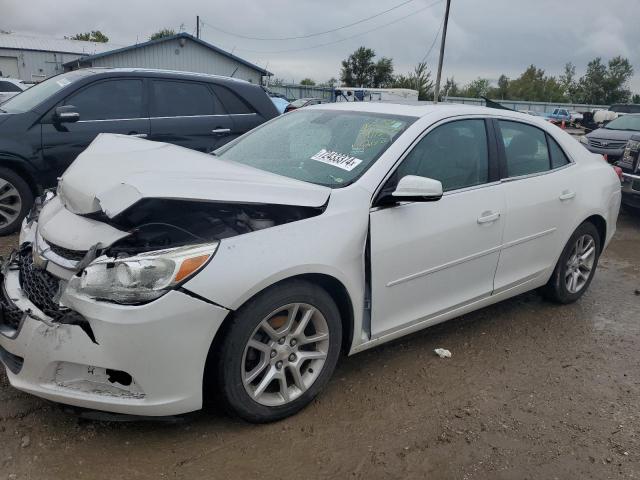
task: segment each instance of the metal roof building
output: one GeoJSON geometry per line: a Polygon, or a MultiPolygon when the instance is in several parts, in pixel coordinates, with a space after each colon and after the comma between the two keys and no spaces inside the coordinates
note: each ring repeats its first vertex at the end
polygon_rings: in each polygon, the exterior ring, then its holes
{"type": "Polygon", "coordinates": [[[73,60],[64,64],[65,70],[87,67],[112,67],[161,69],[194,72],[226,76],[242,79],[260,85],[262,77],[271,75],[267,70],[221,49],[187,33],[180,33],[175,35],[126,47],[95,54],[73,60]]]}
{"type": "Polygon", "coordinates": [[[82,57],[120,48],[122,45],[65,39],[57,39],[2,33],[0,37],[0,76],[17,78],[27,82],[37,82],[64,71],[63,64],[82,57]]]}

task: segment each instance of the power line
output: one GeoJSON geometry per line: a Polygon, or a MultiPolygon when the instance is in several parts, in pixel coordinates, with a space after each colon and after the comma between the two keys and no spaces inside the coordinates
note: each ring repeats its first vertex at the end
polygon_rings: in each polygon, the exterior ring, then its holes
{"type": "Polygon", "coordinates": [[[432,43],[426,54],[425,54],[420,63],[424,63],[427,59],[431,53],[433,49],[434,48],[444,23],[444,19],[443,21],[440,25],[435,35],[432,43]]]}
{"type": "Polygon", "coordinates": [[[406,15],[387,23],[366,31],[337,40],[311,46],[291,49],[267,51],[247,49],[238,47],[233,47],[236,49],[252,53],[265,54],[271,54],[284,53],[308,50],[327,46],[339,43],[364,35],[381,29],[406,19],[440,3],[445,0],[437,0],[437,1],[406,15]]]}
{"type": "Polygon", "coordinates": [[[328,30],[304,35],[285,37],[262,37],[242,35],[223,29],[203,21],[202,22],[213,29],[226,34],[240,38],[252,40],[273,41],[278,41],[300,39],[309,38],[325,34],[334,32],[357,25],[390,12],[414,1],[415,0],[406,0],[388,9],[373,15],[345,25],[328,30]]]}

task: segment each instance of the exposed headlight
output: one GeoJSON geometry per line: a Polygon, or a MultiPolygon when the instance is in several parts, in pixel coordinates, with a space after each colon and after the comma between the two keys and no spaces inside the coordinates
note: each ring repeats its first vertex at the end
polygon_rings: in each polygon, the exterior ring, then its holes
{"type": "Polygon", "coordinates": [[[629,140],[626,145],[626,149],[627,149],[632,152],[637,152],[639,149],[640,151],[640,141],[633,140],[629,140]]]}
{"type": "Polygon", "coordinates": [[[579,142],[584,145],[588,145],[588,138],[584,135],[583,135],[579,137],[579,142]]]}
{"type": "Polygon", "coordinates": [[[218,242],[207,244],[174,248],[146,253],[124,258],[114,258],[103,256],[96,259],[78,275],[72,277],[67,287],[68,293],[124,304],[134,304],[148,302],[158,298],[174,287],[191,277],[203,267],[214,254],[218,246],[218,242]]]}

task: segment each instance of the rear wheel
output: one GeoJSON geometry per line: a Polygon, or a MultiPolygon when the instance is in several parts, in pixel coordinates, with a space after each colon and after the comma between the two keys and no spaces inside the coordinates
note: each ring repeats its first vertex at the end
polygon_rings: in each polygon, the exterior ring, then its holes
{"type": "Polygon", "coordinates": [[[0,236],[9,234],[14,232],[19,228],[23,218],[27,215],[33,204],[33,194],[29,186],[22,177],[11,170],[6,168],[0,168],[0,236]]]}
{"type": "Polygon", "coordinates": [[[597,229],[592,223],[586,222],[579,226],[570,238],[561,255],[549,281],[542,291],[545,297],[556,302],[565,304],[574,302],[582,296],[592,281],[597,265],[601,248],[601,240],[597,229]]]}
{"type": "Polygon", "coordinates": [[[313,284],[303,281],[294,280],[271,288],[251,300],[237,312],[223,340],[219,343],[220,347],[217,363],[219,391],[231,412],[248,421],[259,423],[274,421],[292,415],[310,403],[326,384],[333,373],[340,351],[342,330],[338,308],[325,290],[313,284]]]}

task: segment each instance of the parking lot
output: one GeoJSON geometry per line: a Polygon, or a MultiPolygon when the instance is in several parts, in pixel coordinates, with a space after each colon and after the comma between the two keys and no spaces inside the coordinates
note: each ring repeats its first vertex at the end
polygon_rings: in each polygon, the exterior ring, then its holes
{"type": "MultiPolygon", "coordinates": [[[[206,474],[208,478],[525,478],[637,478],[640,474],[640,294],[640,219],[621,213],[616,236],[600,262],[599,270],[587,294],[577,303],[561,307],[543,301],[536,293],[529,293],[353,357],[343,358],[327,391],[299,415],[274,424],[259,426],[245,424],[212,410],[168,422],[109,423],[83,420],[58,406],[12,390],[3,374],[0,381],[0,479],[56,478],[194,478],[206,474]],[[439,359],[432,351],[439,346],[452,350],[451,359],[439,359]]],[[[16,238],[3,238],[5,255],[16,238]]]]}

